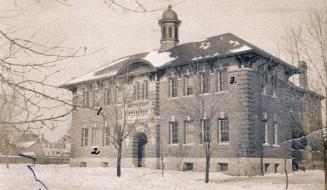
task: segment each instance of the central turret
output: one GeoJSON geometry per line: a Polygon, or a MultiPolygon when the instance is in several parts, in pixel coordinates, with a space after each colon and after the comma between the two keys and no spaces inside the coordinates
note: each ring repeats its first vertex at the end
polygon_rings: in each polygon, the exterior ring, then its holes
{"type": "Polygon", "coordinates": [[[164,12],[160,21],[159,19],[159,24],[161,27],[161,46],[159,50],[159,52],[163,52],[168,50],[177,45],[179,41],[179,37],[178,33],[179,31],[178,29],[181,22],[182,21],[178,20],[178,17],[175,11],[172,10],[172,6],[170,5],[169,4],[168,9],[167,8],[164,12]]]}

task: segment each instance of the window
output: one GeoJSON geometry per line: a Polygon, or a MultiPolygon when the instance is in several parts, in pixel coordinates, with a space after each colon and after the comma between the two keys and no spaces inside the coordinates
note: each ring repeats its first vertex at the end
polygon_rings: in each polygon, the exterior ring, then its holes
{"type": "Polygon", "coordinates": [[[101,166],[104,167],[108,167],[108,162],[101,162],[101,166]]]}
{"type": "Polygon", "coordinates": [[[148,82],[146,81],[144,81],[143,84],[142,99],[145,100],[148,98],[148,82]]]}
{"type": "Polygon", "coordinates": [[[278,171],[279,164],[277,162],[274,166],[274,173],[277,173],[278,171]]]}
{"type": "Polygon", "coordinates": [[[83,90],[83,103],[84,107],[89,107],[89,91],[85,90],[84,92],[83,90]]]}
{"type": "Polygon", "coordinates": [[[273,138],[273,144],[278,144],[278,126],[276,122],[274,122],[272,132],[273,136],[272,134],[273,138]]]}
{"type": "Polygon", "coordinates": [[[183,87],[184,91],[184,96],[193,95],[193,90],[190,80],[189,76],[185,76],[183,77],[183,81],[184,89],[183,87]]]}
{"type": "Polygon", "coordinates": [[[215,79],[216,77],[215,84],[216,82],[215,89],[216,87],[216,92],[219,92],[227,90],[228,86],[228,79],[227,72],[227,68],[222,69],[216,71],[215,79]]]}
{"type": "Polygon", "coordinates": [[[263,124],[262,127],[262,140],[263,144],[268,144],[267,133],[267,124],[263,124]]]}
{"type": "Polygon", "coordinates": [[[96,145],[97,134],[95,133],[97,133],[97,129],[94,127],[92,128],[91,139],[92,145],[96,145]]]}
{"type": "Polygon", "coordinates": [[[103,145],[106,146],[110,144],[110,128],[109,127],[105,127],[104,129],[103,127],[103,145]]]}
{"type": "Polygon", "coordinates": [[[222,173],[226,173],[228,170],[228,163],[218,163],[218,166],[217,171],[222,173]]]}
{"type": "Polygon", "coordinates": [[[172,38],[172,27],[170,25],[168,28],[168,37],[171,38],[172,38]]]}
{"type": "Polygon", "coordinates": [[[115,102],[119,104],[122,103],[123,98],[122,95],[123,97],[122,91],[122,87],[120,86],[116,86],[116,89],[115,102]]]}
{"type": "Polygon", "coordinates": [[[89,146],[88,145],[88,128],[82,128],[81,131],[82,129],[81,134],[81,147],[89,146]]]}
{"type": "Polygon", "coordinates": [[[228,119],[218,119],[218,142],[220,143],[225,142],[229,142],[229,132],[228,119]]]}
{"type": "Polygon", "coordinates": [[[165,38],[167,37],[167,31],[166,26],[162,26],[162,37],[165,38]]]}
{"type": "Polygon", "coordinates": [[[80,167],[86,167],[87,165],[87,163],[85,162],[80,162],[80,167]]]}
{"type": "Polygon", "coordinates": [[[191,121],[184,121],[184,144],[194,143],[194,126],[193,126],[191,121]]]}
{"type": "Polygon", "coordinates": [[[175,27],[174,30],[176,40],[177,38],[178,40],[178,27],[175,27]]]}
{"type": "Polygon", "coordinates": [[[112,104],[112,92],[110,88],[108,89],[106,89],[105,92],[105,104],[108,105],[112,104]]]}
{"type": "Polygon", "coordinates": [[[193,163],[184,163],[183,166],[183,171],[192,171],[193,169],[193,163]]]}
{"type": "Polygon", "coordinates": [[[178,142],[178,126],[177,121],[173,122],[170,122],[169,129],[170,127],[169,132],[170,145],[171,144],[177,144],[178,142]]]}
{"type": "Polygon", "coordinates": [[[207,71],[206,73],[202,73],[201,76],[201,86],[200,90],[201,88],[201,90],[202,95],[204,93],[209,93],[210,89],[210,79],[209,74],[207,71]]]}
{"type": "Polygon", "coordinates": [[[177,78],[170,78],[169,81],[169,97],[177,97],[177,78]]]}
{"type": "Polygon", "coordinates": [[[269,163],[265,163],[264,165],[264,169],[265,173],[268,173],[269,168],[270,164],[269,163]]]}
{"type": "Polygon", "coordinates": [[[200,135],[200,143],[207,142],[211,141],[210,140],[210,119],[202,119],[201,122],[202,129],[200,135]]]}

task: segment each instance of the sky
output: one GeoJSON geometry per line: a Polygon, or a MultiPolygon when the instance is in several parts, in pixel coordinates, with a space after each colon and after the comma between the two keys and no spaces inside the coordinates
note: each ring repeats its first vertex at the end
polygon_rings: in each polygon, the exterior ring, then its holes
{"type": "MultiPolygon", "coordinates": [[[[0,16],[11,14],[17,14],[17,16],[7,19],[0,19],[0,28],[6,31],[20,29],[15,35],[26,38],[37,31],[34,40],[49,46],[61,43],[62,47],[74,49],[82,48],[89,52],[98,52],[88,56],[72,59],[59,64],[54,68],[61,71],[53,77],[51,83],[55,85],[63,84],[75,76],[79,76],[95,69],[115,59],[132,54],[143,52],[159,48],[160,44],[160,29],[158,23],[163,11],[168,5],[168,0],[143,0],[144,6],[150,9],[161,9],[153,12],[139,13],[127,11],[114,6],[108,6],[107,0],[68,0],[69,7],[53,1],[16,0],[21,10],[19,14],[4,10],[18,9],[13,0],[0,0],[0,16]]],[[[182,23],[180,27],[180,43],[189,42],[225,33],[232,33],[249,42],[279,57],[281,50],[277,46],[278,41],[282,38],[289,26],[303,23],[308,7],[319,4],[320,0],[205,0],[170,0],[182,23]]],[[[67,121],[54,131],[44,131],[46,137],[51,141],[56,140],[66,133],[71,123],[67,121]]],[[[132,0],[121,0],[128,6],[133,7],[132,0]]],[[[62,95],[59,91],[54,93],[62,95]]],[[[64,96],[70,97],[66,94],[64,96]]]]}

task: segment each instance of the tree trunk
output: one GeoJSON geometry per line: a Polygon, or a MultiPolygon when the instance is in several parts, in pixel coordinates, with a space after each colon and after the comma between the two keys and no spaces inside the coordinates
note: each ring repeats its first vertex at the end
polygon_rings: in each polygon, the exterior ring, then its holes
{"type": "Polygon", "coordinates": [[[5,149],[6,164],[6,168],[9,169],[9,159],[8,155],[9,153],[8,148],[8,144],[7,139],[4,139],[5,149]]]}
{"type": "Polygon", "coordinates": [[[210,151],[209,153],[210,149],[210,145],[207,141],[206,146],[206,150],[205,148],[206,152],[206,161],[205,176],[205,183],[208,183],[209,181],[209,177],[210,161],[210,151]]]}
{"type": "Polygon", "coordinates": [[[327,167],[327,143],[325,137],[324,138],[324,143],[323,141],[324,145],[323,155],[324,165],[324,169],[325,183],[325,190],[327,190],[327,171],[326,173],[327,167]]]}
{"type": "Polygon", "coordinates": [[[117,159],[117,177],[120,177],[121,175],[121,157],[122,149],[122,145],[120,145],[122,144],[118,145],[117,152],[118,150],[117,159]]]}
{"type": "MultiPolygon", "coordinates": [[[[327,190],[327,136],[326,132],[327,132],[326,130],[323,130],[327,128],[327,100],[325,103],[325,126],[322,126],[322,130],[323,142],[324,146],[323,151],[324,169],[325,183],[325,190],[327,190]]],[[[327,88],[325,88],[325,97],[327,97],[327,88]]],[[[327,70],[325,70],[325,75],[327,81],[327,70]]]]}
{"type": "Polygon", "coordinates": [[[288,189],[288,174],[286,166],[286,156],[285,154],[284,163],[284,168],[286,180],[286,190],[288,189]]]}

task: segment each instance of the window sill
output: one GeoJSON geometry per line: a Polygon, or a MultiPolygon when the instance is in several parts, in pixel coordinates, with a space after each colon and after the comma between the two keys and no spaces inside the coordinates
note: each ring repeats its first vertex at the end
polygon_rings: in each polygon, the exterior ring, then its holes
{"type": "Polygon", "coordinates": [[[263,143],[263,146],[269,146],[271,145],[267,143],[263,143]]]}
{"type": "Polygon", "coordinates": [[[187,144],[183,144],[183,146],[194,146],[194,143],[185,143],[187,144]]]}
{"type": "Polygon", "coordinates": [[[168,144],[168,146],[179,146],[179,144],[177,143],[173,143],[175,144],[168,144]]]}
{"type": "Polygon", "coordinates": [[[224,94],[229,92],[226,90],[222,91],[214,92],[214,94],[224,94]]]}
{"type": "Polygon", "coordinates": [[[172,100],[180,98],[178,96],[176,97],[168,97],[168,100],[172,100]]]}
{"type": "Polygon", "coordinates": [[[278,144],[274,144],[271,146],[276,147],[280,147],[280,145],[278,144]]]}
{"type": "Polygon", "coordinates": [[[194,97],[194,95],[184,95],[186,96],[182,96],[185,98],[194,97]]]}
{"type": "Polygon", "coordinates": [[[209,92],[207,93],[202,93],[198,96],[206,96],[212,94],[209,92]]]}
{"type": "Polygon", "coordinates": [[[218,145],[230,145],[230,142],[219,142],[218,145]]]}

